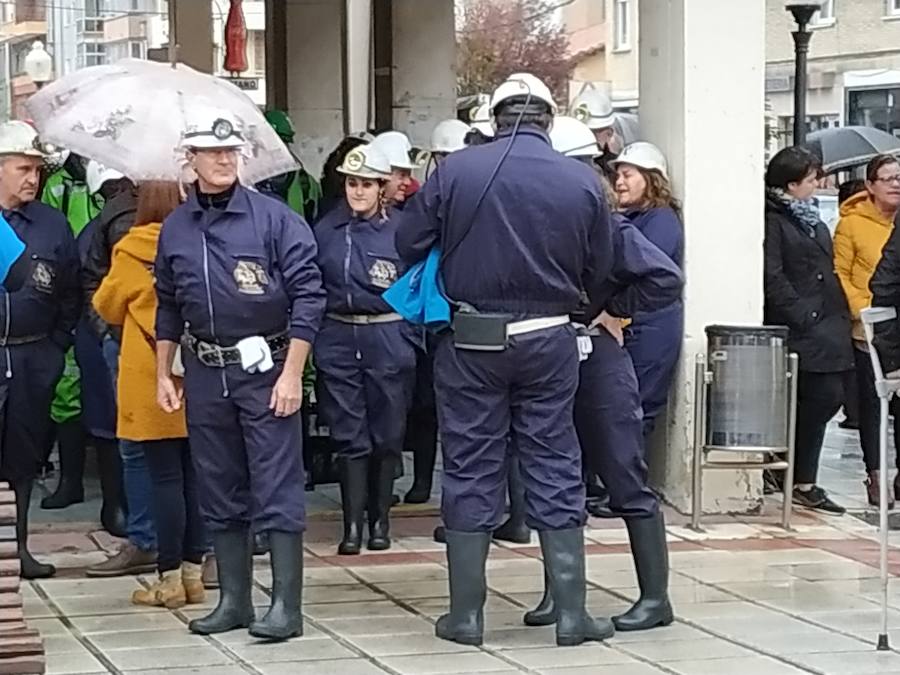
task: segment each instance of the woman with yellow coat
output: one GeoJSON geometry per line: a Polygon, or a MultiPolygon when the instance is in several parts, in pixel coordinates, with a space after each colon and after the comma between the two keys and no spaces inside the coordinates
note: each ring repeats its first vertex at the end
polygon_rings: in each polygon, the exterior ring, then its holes
{"type": "Polygon", "coordinates": [[[99,315],[110,324],[123,327],[118,386],[117,436],[135,442],[143,447],[153,486],[153,510],[157,529],[159,581],[148,589],[135,591],[131,600],[136,604],[175,608],[204,601],[201,566],[206,548],[206,537],[199,505],[197,478],[192,464],[183,409],[170,414],[161,410],[156,403],[157,379],[154,335],[157,306],[153,269],[162,222],[180,202],[177,184],[150,182],[140,185],[135,225],[114,249],[110,271],[93,297],[93,304],[99,315]]]}
{"type": "MultiPolygon", "coordinates": [[[[869,503],[875,506],[879,505],[879,404],[874,384],[874,376],[860,318],[861,311],[871,305],[872,295],[869,286],[871,278],[881,258],[882,251],[894,227],[894,219],[900,206],[900,162],[893,156],[881,155],[869,162],[864,190],[848,199],[841,207],[841,216],[834,238],[835,269],[847,298],[853,320],[853,338],[860,403],[859,424],[860,438],[867,474],[866,485],[869,503]]],[[[895,398],[892,402],[895,430],[895,442],[900,442],[900,409],[895,398]]],[[[894,480],[894,495],[900,499],[900,473],[894,480]]],[[[889,506],[895,501],[891,498],[889,506]]]]}

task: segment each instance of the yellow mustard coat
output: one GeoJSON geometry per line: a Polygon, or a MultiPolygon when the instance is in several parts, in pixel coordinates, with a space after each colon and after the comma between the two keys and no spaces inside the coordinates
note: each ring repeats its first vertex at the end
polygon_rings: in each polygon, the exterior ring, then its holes
{"type": "Polygon", "coordinates": [[[184,409],[172,414],[165,413],[156,403],[157,383],[154,334],[157,301],[154,284],[153,268],[161,225],[156,223],[132,228],[113,249],[111,269],[93,297],[93,306],[101,317],[110,324],[123,327],[117,390],[117,435],[121,438],[134,441],[160,440],[187,437],[184,409]]]}
{"type": "Polygon", "coordinates": [[[876,207],[867,192],[861,192],[848,199],[841,207],[839,220],[834,238],[834,250],[835,268],[848,301],[853,321],[853,338],[858,341],[865,341],[860,316],[861,311],[871,305],[872,295],[868,286],[881,257],[882,251],[893,229],[893,222],[876,207]]]}

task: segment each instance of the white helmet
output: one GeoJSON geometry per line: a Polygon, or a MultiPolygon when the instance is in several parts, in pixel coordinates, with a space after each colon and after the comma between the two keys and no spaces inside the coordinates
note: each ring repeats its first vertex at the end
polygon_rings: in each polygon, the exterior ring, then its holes
{"type": "Polygon", "coordinates": [[[473,108],[470,113],[470,128],[481,133],[491,139],[495,134],[495,130],[491,122],[491,110],[489,102],[473,108]]]}
{"type": "Polygon", "coordinates": [[[228,111],[209,108],[201,108],[188,114],[186,127],[182,137],[182,147],[192,149],[212,149],[241,148],[245,143],[245,138],[239,125],[228,111]]]}
{"type": "Polygon", "coordinates": [[[380,149],[371,143],[356,147],[347,154],[337,171],[345,175],[361,178],[386,179],[390,177],[392,169],[389,157],[380,149]]]}
{"type": "Polygon", "coordinates": [[[86,177],[85,181],[89,191],[92,195],[98,193],[105,182],[119,180],[125,177],[122,173],[114,169],[109,168],[91,159],[86,166],[86,177]]]}
{"type": "Polygon", "coordinates": [[[587,157],[594,158],[601,154],[596,138],[593,132],[585,123],[571,117],[563,116],[557,116],[550,131],[550,139],[553,148],[568,157],[587,157]]]}
{"type": "Polygon", "coordinates": [[[411,170],[418,168],[411,158],[412,148],[410,140],[404,133],[397,131],[387,131],[376,136],[371,145],[382,151],[389,158],[391,168],[411,170]]]}
{"type": "Polygon", "coordinates": [[[465,138],[470,130],[468,125],[457,119],[448,119],[439,123],[435,128],[431,137],[431,152],[448,153],[452,153],[465,148],[465,138]]]}
{"type": "Polygon", "coordinates": [[[661,173],[664,178],[668,181],[667,166],[666,159],[661,150],[651,143],[645,142],[635,142],[625,147],[622,152],[617,158],[610,162],[610,166],[616,166],[622,164],[626,164],[649,170],[655,170],[661,173]]]}
{"type": "Polygon", "coordinates": [[[41,158],[46,158],[53,151],[41,143],[37,130],[28,123],[21,121],[8,121],[0,125],[0,155],[22,155],[41,158]]]}
{"type": "Polygon", "coordinates": [[[598,90],[588,90],[579,95],[573,102],[571,106],[571,114],[574,118],[587,124],[590,129],[595,130],[606,129],[612,127],[616,119],[610,98],[604,93],[598,90]]]}
{"type": "Polygon", "coordinates": [[[500,104],[512,98],[531,95],[532,99],[544,102],[551,108],[551,112],[555,115],[558,109],[551,92],[547,85],[537,77],[529,73],[517,73],[509,76],[506,81],[497,87],[492,96],[490,104],[491,111],[495,112],[500,104]]]}

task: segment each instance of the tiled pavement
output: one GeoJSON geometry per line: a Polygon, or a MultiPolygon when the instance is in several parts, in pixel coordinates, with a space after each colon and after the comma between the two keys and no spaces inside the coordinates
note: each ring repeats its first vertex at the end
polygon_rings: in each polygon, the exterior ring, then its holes
{"type": "MultiPolygon", "coordinates": [[[[393,550],[344,559],[334,555],[338,523],[324,515],[314,523],[307,537],[304,638],[280,645],[258,644],[239,631],[215,639],[189,635],[185,622],[205,611],[202,606],[176,611],[134,608],[129,602],[130,591],[148,579],[85,580],[78,570],[98,556],[97,545],[112,542],[88,534],[86,525],[53,526],[34,541],[65,567],[60,579],[31,583],[23,589],[28,620],[45,635],[50,674],[101,673],[336,675],[478,673],[523,673],[621,675],[778,675],[798,672],[840,675],[900,673],[900,651],[876,653],[874,645],[879,623],[877,549],[874,529],[852,516],[837,518],[796,512],[793,532],[786,533],[776,526],[777,510],[771,503],[768,517],[712,518],[705,534],[686,529],[683,516],[670,515],[671,591],[678,619],[671,627],[642,633],[617,635],[606,644],[556,649],[551,628],[524,628],[520,614],[539,599],[542,581],[538,547],[499,545],[491,549],[485,644],[482,648],[462,647],[433,638],[433,622],[447,605],[446,567],[442,550],[428,536],[435,522],[433,514],[421,508],[395,518],[393,550]]],[[[621,611],[637,591],[624,530],[618,522],[593,521],[586,534],[590,608],[599,615],[621,611]]],[[[861,493],[858,461],[853,454],[853,438],[831,433],[822,474],[834,494],[852,506],[861,493]]],[[[891,645],[900,648],[900,588],[895,581],[890,594],[891,645]]],[[[265,605],[270,576],[264,560],[257,561],[257,605],[265,605]]],[[[900,551],[892,551],[892,572],[900,576],[900,551]]]]}

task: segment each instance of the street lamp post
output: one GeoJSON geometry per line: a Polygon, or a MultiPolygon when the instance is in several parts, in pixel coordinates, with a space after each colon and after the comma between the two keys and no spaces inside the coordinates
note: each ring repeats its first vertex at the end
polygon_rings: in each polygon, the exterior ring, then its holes
{"type": "Polygon", "coordinates": [[[792,33],[794,42],[795,52],[794,112],[793,133],[793,145],[800,145],[805,141],[806,131],[807,62],[809,46],[812,35],[808,27],[816,11],[821,10],[822,0],[795,0],[786,2],[786,10],[792,14],[798,29],[792,33]]]}
{"type": "Polygon", "coordinates": [[[52,79],[52,69],[53,65],[51,56],[46,50],[43,43],[38,39],[32,45],[30,50],[26,56],[24,62],[24,69],[38,88],[39,89],[52,79]]]}

